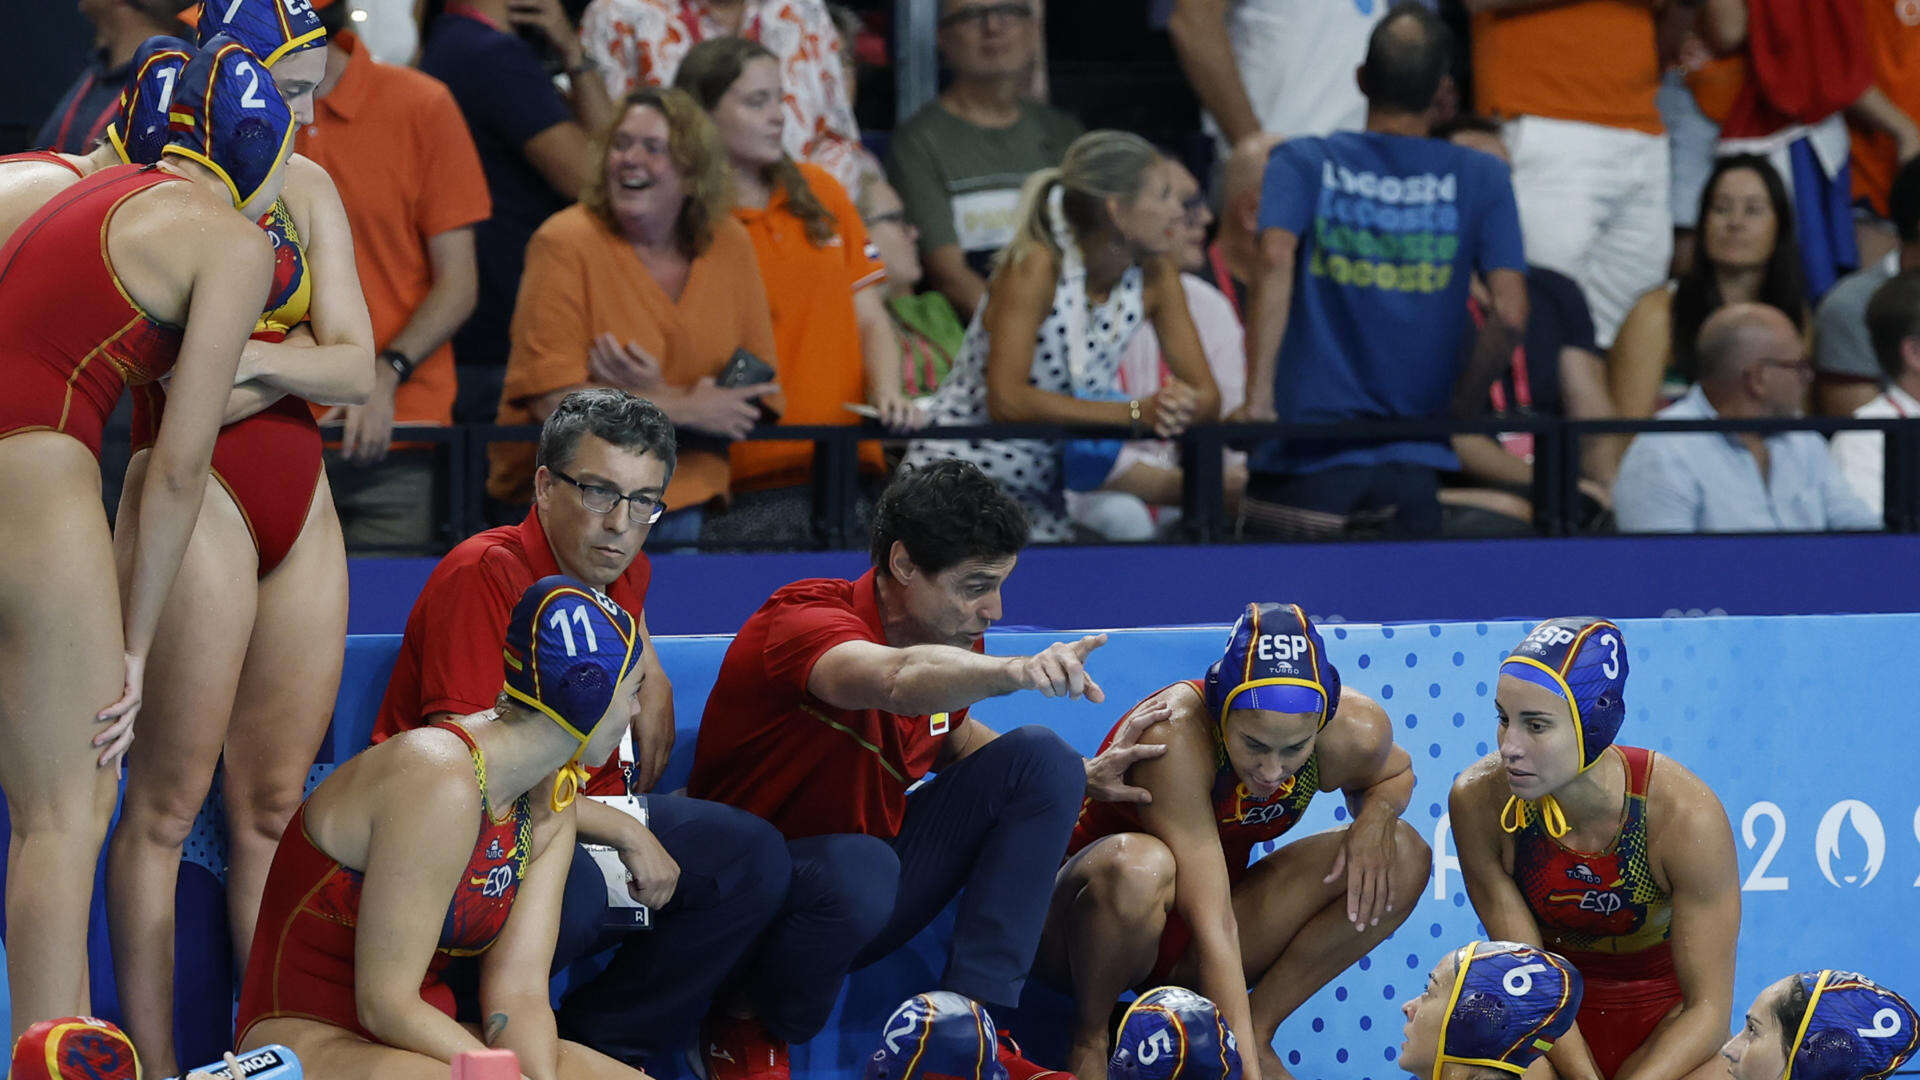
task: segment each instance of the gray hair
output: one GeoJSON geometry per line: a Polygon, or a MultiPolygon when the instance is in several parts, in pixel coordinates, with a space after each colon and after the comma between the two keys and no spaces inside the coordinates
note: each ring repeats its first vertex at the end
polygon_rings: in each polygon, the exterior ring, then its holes
{"type": "Polygon", "coordinates": [[[575,391],[565,396],[543,425],[536,456],[536,466],[563,467],[572,460],[583,434],[590,434],[626,451],[656,456],[665,463],[669,479],[676,465],[676,444],[673,426],[661,409],[648,400],[615,388],[598,387],[575,391]]]}

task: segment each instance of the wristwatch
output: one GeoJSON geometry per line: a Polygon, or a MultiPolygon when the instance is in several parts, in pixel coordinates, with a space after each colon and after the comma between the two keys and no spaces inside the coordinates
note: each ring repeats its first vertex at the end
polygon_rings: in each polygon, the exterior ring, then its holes
{"type": "Polygon", "coordinates": [[[386,364],[395,372],[400,383],[405,383],[410,377],[416,366],[416,362],[412,360],[403,352],[397,349],[390,348],[382,351],[378,354],[379,361],[386,364]]]}
{"type": "Polygon", "coordinates": [[[600,71],[600,65],[593,57],[584,55],[578,63],[565,68],[565,73],[571,77],[578,77],[600,71]]]}

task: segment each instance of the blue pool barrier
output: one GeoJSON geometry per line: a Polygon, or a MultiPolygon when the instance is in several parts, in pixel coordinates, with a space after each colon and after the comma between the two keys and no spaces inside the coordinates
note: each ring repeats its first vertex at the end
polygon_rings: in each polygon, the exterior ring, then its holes
{"type": "MultiPolygon", "coordinates": [[[[1727,806],[1739,853],[1743,905],[1735,1015],[1768,983],[1788,972],[1823,967],[1856,968],[1910,995],[1920,993],[1920,891],[1920,791],[1910,781],[1917,748],[1912,702],[1920,700],[1919,615],[1626,619],[1632,668],[1621,740],[1666,753],[1706,779],[1727,806]]],[[[1346,684],[1380,700],[1419,777],[1407,818],[1435,846],[1435,874],[1419,906],[1400,930],[1298,1011],[1280,1031],[1280,1052],[1297,1076],[1368,1080],[1389,1078],[1403,1020],[1398,1010],[1442,951],[1481,934],[1464,892],[1446,820],[1447,787],[1459,770],[1490,749],[1496,733],[1492,697],[1497,665],[1527,627],[1524,622],[1323,625],[1329,651],[1346,684]]],[[[997,729],[1041,722],[1089,753],[1124,708],[1169,681],[1201,675],[1225,641],[1225,626],[1117,631],[1088,664],[1109,697],[1104,706],[1020,694],[983,703],[974,714],[997,729]]],[[[211,1060],[223,1044],[230,991],[218,879],[221,843],[214,814],[208,813],[182,870],[179,985],[183,1059],[211,1060]]],[[[944,961],[944,920],[893,957],[854,976],[827,1033],[793,1053],[797,1074],[811,1080],[853,1076],[889,1011],[909,994],[934,987],[944,961]]],[[[364,744],[399,641],[397,637],[352,637],[334,724],[316,774],[364,744]]],[[[729,638],[657,637],[662,662],[674,682],[680,733],[662,791],[682,786],[689,771],[699,715],[729,638]]],[[[117,1016],[102,919],[97,910],[93,960],[97,1012],[117,1016]]],[[[1044,1029],[1063,1020],[1058,994],[1031,987],[1020,1020],[1044,1029]]],[[[989,635],[988,649],[999,654],[1029,653],[1066,634],[1006,632],[989,635]]],[[[1346,813],[1331,796],[1317,800],[1295,836],[1338,826],[1346,813]]]]}

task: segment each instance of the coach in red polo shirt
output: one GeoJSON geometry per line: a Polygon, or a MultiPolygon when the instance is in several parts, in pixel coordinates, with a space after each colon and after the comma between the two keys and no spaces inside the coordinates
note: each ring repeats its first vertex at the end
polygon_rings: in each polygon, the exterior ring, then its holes
{"type": "MultiPolygon", "coordinates": [[[[662,1061],[688,1041],[723,978],[782,905],[790,866],[782,838],[766,822],[732,807],[678,796],[646,794],[665,767],[674,736],[672,690],[649,639],[632,725],[637,764],[626,765],[615,756],[592,777],[587,793],[619,795],[631,788],[646,806],[649,824],[586,798],[577,803],[579,840],[614,847],[634,879],[632,889],[655,913],[651,931],[609,932],[605,879],[585,850],[577,851],[563,906],[554,970],[618,941],[620,949],[601,976],[570,992],[558,1013],[562,1034],[634,1065],[662,1061]]],[[[641,547],[674,467],[672,424],[654,404],[612,388],[569,393],[547,419],[539,442],[533,506],[522,523],[481,532],[455,547],[432,572],[413,608],[374,734],[375,742],[419,724],[489,710],[505,683],[501,642],[511,610],[527,586],[547,575],[565,573],[603,591],[636,617],[645,638],[644,602],[651,571],[641,547]]]]}
{"type": "MultiPolygon", "coordinates": [[[[877,960],[915,936],[957,893],[962,896],[942,988],[1000,1008],[1017,1005],[1040,936],[1053,880],[1084,796],[1137,801],[1145,795],[1122,779],[1129,764],[1160,749],[1133,745],[1151,717],[1117,736],[1111,750],[1087,762],[1047,727],[1029,726],[998,735],[967,713],[977,701],[1026,689],[1102,702],[1104,696],[1083,665],[1104,634],[1055,645],[1032,657],[985,656],[981,636],[1001,614],[1000,590],[1027,539],[1027,522],[1019,506],[972,464],[949,460],[898,475],[876,505],[871,551],[874,568],[855,581],[819,578],[780,588],[741,628],[727,653],[702,718],[689,792],[751,810],[788,836],[793,875],[787,905],[735,988],[750,1007],[714,1019],[705,1042],[711,1080],[782,1080],[789,1075],[785,1045],[810,1039],[825,1024],[847,971],[877,960]],[[932,771],[939,775],[908,796],[908,788],[932,771]]],[[[1000,1056],[1015,1080],[1044,1072],[1003,1045],[1000,1056]]]]}

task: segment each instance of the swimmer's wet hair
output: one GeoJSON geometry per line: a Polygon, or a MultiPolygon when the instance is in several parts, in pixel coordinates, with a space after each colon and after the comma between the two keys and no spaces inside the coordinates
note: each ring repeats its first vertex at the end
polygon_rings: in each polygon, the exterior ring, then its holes
{"type": "Polygon", "coordinates": [[[939,573],[969,558],[1001,558],[1018,554],[1028,541],[1029,525],[1025,512],[998,484],[970,462],[951,459],[899,470],[876,504],[871,532],[871,563],[886,573],[893,542],[901,541],[916,568],[930,574],[939,573]]]}
{"type": "Polygon", "coordinates": [[[676,463],[676,442],[671,420],[652,402],[619,389],[602,387],[579,390],[566,395],[543,425],[536,456],[536,465],[568,469],[582,436],[589,433],[625,451],[656,456],[664,462],[670,479],[676,463]]]}

